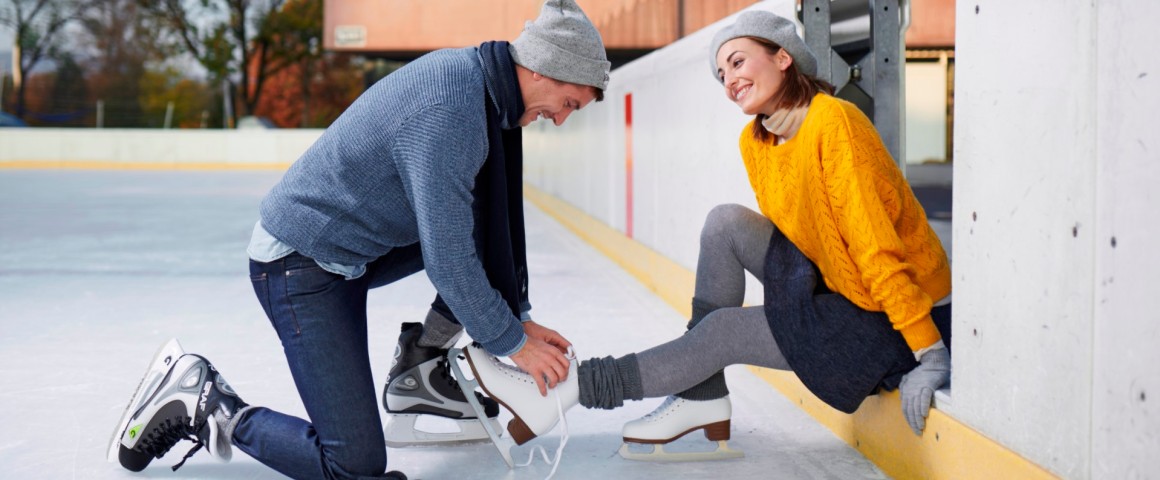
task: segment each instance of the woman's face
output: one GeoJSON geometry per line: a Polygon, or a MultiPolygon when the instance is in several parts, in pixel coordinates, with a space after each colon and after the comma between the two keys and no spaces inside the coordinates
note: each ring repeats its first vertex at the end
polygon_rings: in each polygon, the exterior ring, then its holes
{"type": "Polygon", "coordinates": [[[774,101],[785,79],[785,71],[793,61],[784,49],[779,49],[775,54],[770,54],[766,47],[749,38],[742,37],[725,42],[717,53],[718,77],[723,80],[726,96],[740,107],[745,114],[752,115],[760,113],[770,115],[776,107],[774,101]]]}

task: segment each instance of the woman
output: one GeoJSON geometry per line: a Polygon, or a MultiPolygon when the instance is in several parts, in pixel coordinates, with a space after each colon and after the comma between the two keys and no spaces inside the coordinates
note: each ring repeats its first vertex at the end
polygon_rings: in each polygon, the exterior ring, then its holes
{"type": "MultiPolygon", "coordinates": [[[[915,433],[921,435],[934,391],[949,382],[950,267],[945,253],[920,206],[868,118],[852,104],[831,96],[833,87],[815,78],[816,60],[799,36],[793,23],[766,11],[749,11],[716,35],[710,53],[712,70],[730,100],[756,119],[741,132],[740,148],[761,213],[736,205],[719,205],[709,215],[702,233],[690,330],[676,340],[636,354],[583,361],[576,367],[577,375],[558,390],[565,408],[576,402],[590,408],[615,408],[625,400],[672,395],[657,411],[624,427],[625,441],[665,443],[701,428],[711,440],[728,440],[730,408],[722,367],[739,363],[793,371],[813,393],[836,409],[852,414],[867,395],[901,387],[903,414],[915,433]],[[742,308],[746,270],[763,281],[766,305],[742,308]]],[[[557,406],[519,385],[528,382],[476,348],[467,351],[483,387],[517,416],[509,428],[519,444],[553,427],[557,406]]]]}

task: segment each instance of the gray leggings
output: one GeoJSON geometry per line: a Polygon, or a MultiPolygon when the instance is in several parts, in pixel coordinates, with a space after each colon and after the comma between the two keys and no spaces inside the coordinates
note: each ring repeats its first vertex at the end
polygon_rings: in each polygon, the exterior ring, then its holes
{"type": "Polygon", "coordinates": [[[712,312],[693,328],[680,337],[637,354],[643,398],[666,396],[688,389],[729,365],[746,364],[784,370],[790,369],[776,343],[761,306],[742,307],[745,289],[745,270],[760,280],[763,276],[764,259],[774,227],[766,217],[741,205],[728,204],[715,207],[708,215],[701,234],[694,298],[721,308],[712,312]]]}
{"type": "Polygon", "coordinates": [[[694,297],[693,327],[680,337],[642,352],[615,359],[611,357],[595,358],[581,362],[578,372],[581,404],[590,408],[616,408],[626,400],[666,396],[676,394],[695,400],[719,398],[727,393],[723,377],[715,374],[730,364],[748,364],[783,370],[791,370],[771,332],[762,306],[742,307],[745,287],[745,270],[762,280],[764,260],[773,231],[773,224],[760,214],[742,206],[729,204],[715,207],[707,217],[701,236],[694,297]],[[695,387],[696,394],[688,396],[690,387],[695,387]]]}

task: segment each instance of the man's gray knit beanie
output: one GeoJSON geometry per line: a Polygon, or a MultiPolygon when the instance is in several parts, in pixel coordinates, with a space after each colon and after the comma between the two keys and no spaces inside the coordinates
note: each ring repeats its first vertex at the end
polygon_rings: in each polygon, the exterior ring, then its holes
{"type": "Polygon", "coordinates": [[[526,22],[524,30],[511,44],[509,50],[515,63],[542,75],[564,82],[592,86],[605,91],[608,83],[610,66],[600,34],[574,0],[546,0],[537,20],[526,22]]]}
{"type": "Polygon", "coordinates": [[[716,58],[722,45],[732,39],[743,37],[756,37],[770,41],[780,46],[790,54],[799,71],[806,75],[817,76],[817,60],[812,52],[797,33],[796,25],[789,20],[770,12],[761,10],[750,10],[739,15],[734,23],[719,30],[714,36],[709,53],[709,59],[712,75],[721,82],[716,58]]]}

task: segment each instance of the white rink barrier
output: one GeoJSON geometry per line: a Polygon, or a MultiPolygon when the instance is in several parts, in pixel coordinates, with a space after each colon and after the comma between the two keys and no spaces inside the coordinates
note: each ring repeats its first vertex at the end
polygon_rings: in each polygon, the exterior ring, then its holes
{"type": "Polygon", "coordinates": [[[296,160],[322,133],[323,129],[295,130],[172,130],[138,129],[0,128],[0,165],[35,167],[39,165],[96,165],[119,164],[130,167],[135,166],[193,165],[252,166],[284,166],[296,160]]]}

